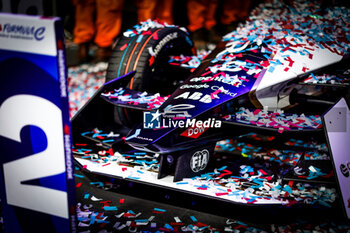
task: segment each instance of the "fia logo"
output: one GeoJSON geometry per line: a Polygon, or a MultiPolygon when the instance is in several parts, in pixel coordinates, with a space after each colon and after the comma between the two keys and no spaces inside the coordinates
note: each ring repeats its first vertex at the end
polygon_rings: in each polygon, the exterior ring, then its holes
{"type": "Polygon", "coordinates": [[[198,172],[205,169],[208,163],[209,159],[209,151],[205,149],[204,150],[195,152],[192,156],[190,163],[190,166],[193,172],[198,172]]]}
{"type": "Polygon", "coordinates": [[[143,128],[146,129],[159,129],[161,126],[161,112],[160,114],[158,110],[155,112],[144,112],[143,117],[143,128]]]}

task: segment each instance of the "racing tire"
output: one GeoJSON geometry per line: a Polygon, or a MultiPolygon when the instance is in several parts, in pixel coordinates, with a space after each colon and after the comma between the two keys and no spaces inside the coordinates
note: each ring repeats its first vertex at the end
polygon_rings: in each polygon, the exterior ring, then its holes
{"type": "MultiPolygon", "coordinates": [[[[176,77],[177,73],[170,66],[168,62],[171,56],[176,56],[182,54],[186,56],[193,55],[193,43],[186,32],[177,27],[171,26],[161,28],[152,28],[147,31],[142,32],[142,34],[129,37],[122,35],[117,42],[113,50],[108,66],[106,76],[106,82],[114,79],[130,72],[136,70],[136,74],[131,79],[127,86],[130,89],[138,91],[146,91],[150,93],[159,93],[165,95],[170,93],[175,90],[174,81],[179,77],[176,77]]],[[[119,124],[131,127],[135,121],[133,111],[125,108],[116,107],[115,112],[115,121],[119,124]]]]}

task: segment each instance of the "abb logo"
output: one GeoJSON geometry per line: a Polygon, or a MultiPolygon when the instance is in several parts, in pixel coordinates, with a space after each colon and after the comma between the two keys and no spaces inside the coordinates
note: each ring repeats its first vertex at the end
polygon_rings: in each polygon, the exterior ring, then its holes
{"type": "Polygon", "coordinates": [[[211,103],[212,101],[212,99],[210,95],[206,94],[203,97],[203,93],[199,92],[195,92],[193,93],[189,92],[185,92],[181,94],[180,95],[175,97],[174,99],[183,99],[196,100],[203,103],[211,103]]]}
{"type": "Polygon", "coordinates": [[[196,138],[195,139],[197,138],[205,132],[209,127],[192,127],[190,128],[189,128],[180,135],[183,136],[192,138],[196,138]]]}

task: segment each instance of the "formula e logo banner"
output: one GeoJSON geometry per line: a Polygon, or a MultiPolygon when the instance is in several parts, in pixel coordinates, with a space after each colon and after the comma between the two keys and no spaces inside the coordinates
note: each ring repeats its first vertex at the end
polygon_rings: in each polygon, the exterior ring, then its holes
{"type": "Polygon", "coordinates": [[[56,40],[54,28],[54,23],[56,19],[43,19],[37,16],[15,15],[2,13],[0,16],[0,49],[22,52],[55,56],[57,52],[56,47],[56,40]]]}
{"type": "Polygon", "coordinates": [[[0,145],[2,156],[0,156],[0,183],[2,212],[5,233],[48,232],[63,233],[76,232],[75,199],[75,189],[71,148],[71,131],[68,108],[67,81],[67,73],[65,61],[63,26],[61,21],[57,19],[43,19],[39,17],[34,17],[5,14],[0,14],[0,23],[1,27],[0,36],[0,79],[2,83],[0,87],[0,145]],[[24,46],[29,48],[20,49],[24,46]]]}
{"type": "Polygon", "coordinates": [[[32,40],[34,39],[38,41],[44,39],[45,27],[43,27],[35,28],[35,26],[17,25],[8,23],[4,24],[5,25],[0,24],[0,32],[1,37],[6,37],[17,38],[21,39],[32,40]]]}

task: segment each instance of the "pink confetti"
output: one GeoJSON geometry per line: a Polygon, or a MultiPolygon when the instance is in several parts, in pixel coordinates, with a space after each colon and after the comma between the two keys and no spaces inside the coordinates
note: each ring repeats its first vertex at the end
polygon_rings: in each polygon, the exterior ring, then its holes
{"type": "Polygon", "coordinates": [[[158,35],[156,31],[153,35],[153,39],[156,40],[158,40],[158,38],[159,40],[158,35]]]}
{"type": "Polygon", "coordinates": [[[129,45],[127,43],[123,45],[120,49],[122,51],[129,45]]]}

